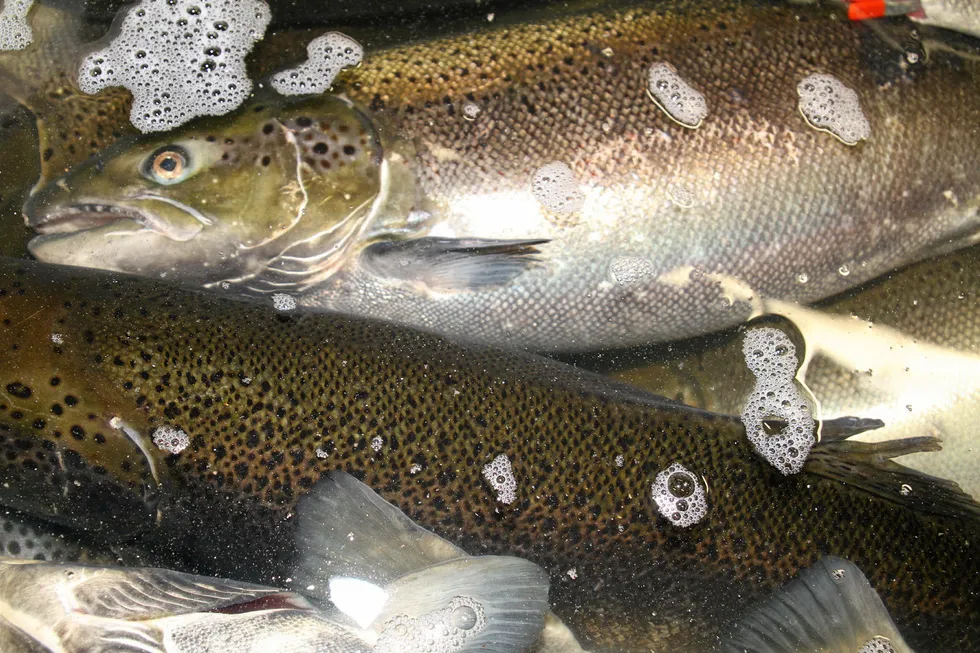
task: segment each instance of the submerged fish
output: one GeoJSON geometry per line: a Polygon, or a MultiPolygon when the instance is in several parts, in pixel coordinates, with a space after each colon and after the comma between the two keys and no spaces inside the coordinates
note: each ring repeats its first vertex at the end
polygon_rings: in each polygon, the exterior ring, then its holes
{"type": "Polygon", "coordinates": [[[197,121],[170,133],[122,141],[37,192],[24,209],[38,235],[29,248],[42,261],[116,270],[256,293],[286,292],[308,306],[378,317],[479,341],[553,351],[606,348],[695,335],[743,322],[759,296],[804,303],[830,296],[934,251],[972,241],[980,222],[980,62],[920,43],[908,21],[882,29],[844,20],[836,8],[745,2],[700,3],[677,0],[617,11],[591,12],[529,24],[517,24],[369,53],[360,67],[340,73],[331,95],[301,98],[261,97],[227,117],[197,121]],[[834,105],[820,115],[818,94],[826,84],[834,105]]]}
{"type": "MultiPolygon", "coordinates": [[[[797,342],[803,366],[798,375],[817,401],[820,417],[829,419],[851,414],[883,420],[884,427],[858,436],[860,440],[879,441],[930,434],[942,439],[943,451],[918,453],[900,459],[901,463],[926,473],[953,480],[974,497],[980,497],[979,449],[976,430],[976,409],[980,396],[980,250],[974,247],[897,270],[868,285],[810,309],[788,304],[770,306],[771,311],[788,319],[781,326],[797,342]]],[[[743,330],[734,330],[705,339],[610,355],[580,357],[576,363],[612,374],[615,378],[710,411],[740,414],[755,383],[742,351],[743,330]]]]}
{"type": "Polygon", "coordinates": [[[439,653],[551,651],[576,651],[574,647],[555,649],[548,646],[570,643],[554,636],[567,632],[553,616],[548,615],[548,577],[540,567],[519,558],[495,556],[471,557],[423,529],[342,472],[322,481],[299,509],[303,546],[296,592],[162,569],[109,567],[0,558],[0,642],[25,640],[24,650],[66,653],[126,652],[159,653],[236,653],[240,651],[289,651],[297,653],[392,653],[412,651],[439,653]],[[372,567],[366,575],[351,566],[369,559],[372,567]],[[367,538],[356,542],[338,530],[350,529],[367,538]],[[306,582],[323,578],[323,589],[306,582]],[[336,504],[348,510],[322,510],[336,504]]]}
{"type": "Polygon", "coordinates": [[[306,315],[136,279],[7,260],[0,264],[0,426],[0,503],[104,537],[142,543],[190,571],[275,585],[290,574],[295,565],[295,504],[331,469],[355,473],[418,523],[473,555],[516,555],[543,566],[552,577],[551,608],[590,651],[709,650],[723,625],[825,555],[845,557],[866,573],[910,644],[921,653],[980,643],[978,506],[954,486],[887,462],[890,456],[932,445],[928,437],[883,446],[849,442],[827,424],[801,475],[784,476],[754,454],[739,420],[693,409],[552,361],[518,353],[455,345],[440,337],[382,322],[332,314],[306,315]],[[917,487],[911,495],[900,491],[904,482],[917,487]]]}

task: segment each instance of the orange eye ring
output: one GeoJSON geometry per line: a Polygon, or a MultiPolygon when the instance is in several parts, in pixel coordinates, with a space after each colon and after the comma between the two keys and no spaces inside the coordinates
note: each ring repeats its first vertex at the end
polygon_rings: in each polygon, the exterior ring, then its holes
{"type": "Polygon", "coordinates": [[[187,164],[185,156],[180,152],[173,150],[166,150],[156,155],[151,163],[151,170],[154,176],[165,181],[172,181],[178,179],[184,174],[187,164]]]}

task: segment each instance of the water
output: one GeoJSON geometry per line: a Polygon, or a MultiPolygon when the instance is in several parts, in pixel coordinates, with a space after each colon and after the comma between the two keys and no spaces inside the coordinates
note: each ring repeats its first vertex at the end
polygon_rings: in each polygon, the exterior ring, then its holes
{"type": "MultiPolygon", "coordinates": [[[[111,444],[105,449],[71,444],[98,458],[76,487],[131,472],[134,459],[150,459],[153,476],[173,468],[216,488],[213,514],[192,515],[203,540],[257,508],[222,493],[252,495],[271,515],[285,504],[265,498],[286,487],[303,496],[323,472],[338,468],[364,477],[364,487],[337,480],[320,511],[291,504],[274,541],[312,552],[314,564],[263,567],[262,556],[243,556],[240,566],[216,536],[213,551],[191,532],[155,538],[113,528],[113,517],[74,530],[65,514],[50,515],[45,483],[9,492],[21,477],[4,478],[2,498],[18,495],[0,534],[0,554],[51,559],[61,556],[136,569],[152,564],[283,588],[316,613],[265,621],[262,604],[227,610],[262,615],[236,635],[268,651],[286,643],[329,638],[339,651],[840,651],[842,653],[938,650],[931,646],[980,647],[975,579],[924,589],[933,575],[972,566],[978,554],[977,400],[980,399],[980,246],[924,247],[886,266],[870,250],[896,233],[912,237],[916,225],[884,213],[870,225],[834,208],[812,209],[848,190],[850,169],[827,170],[796,199],[776,186],[745,188],[725,178],[722,148],[700,168],[676,166],[669,149],[709,147],[713,138],[738,151],[749,141],[789,167],[803,170],[824,151],[843,167],[901,128],[893,106],[880,109],[867,89],[891,89],[928,80],[919,49],[929,38],[943,38],[931,64],[962,72],[957,52],[977,52],[970,36],[916,31],[911,39],[904,18],[864,34],[860,56],[894,58],[873,71],[889,78],[872,84],[808,60],[812,72],[788,92],[787,123],[740,133],[738,120],[724,122],[771,74],[762,61],[746,88],[722,88],[689,61],[672,61],[666,45],[642,61],[623,60],[622,32],[629,32],[633,16],[569,45],[557,26],[516,57],[488,50],[469,69],[440,70],[427,60],[406,61],[421,92],[452,74],[470,91],[436,101],[446,114],[438,119],[468,129],[460,149],[430,140],[441,126],[430,124],[406,141],[396,140],[413,118],[384,122],[400,91],[380,92],[369,103],[358,100],[359,82],[330,106],[202,139],[175,140],[134,161],[140,179],[164,188],[207,177],[213,163],[253,154],[246,145],[261,130],[253,174],[227,201],[219,187],[227,182],[215,176],[179,231],[182,246],[211,228],[228,200],[238,221],[262,201],[263,184],[281,169],[292,171],[266,229],[242,244],[221,243],[221,255],[202,268],[218,268],[284,236],[307,213],[332,202],[373,222],[349,231],[325,222],[283,249],[257,303],[270,313],[219,333],[249,347],[214,364],[235,366],[237,386],[207,406],[227,409],[209,424],[197,403],[228,380],[199,370],[216,343],[189,339],[182,357],[154,358],[151,340],[161,343],[209,325],[205,311],[195,320],[147,337],[121,308],[114,343],[140,341],[143,362],[119,357],[115,367],[166,366],[167,376],[144,370],[142,400],[132,407],[132,383],[66,360],[102,335],[57,323],[23,350],[31,318],[103,298],[53,299],[23,316],[1,303],[0,372],[33,375],[37,359],[41,385],[7,383],[0,445],[30,451],[46,419],[26,419],[36,409],[54,424],[53,407],[36,405],[42,393],[79,388],[106,405],[22,467],[49,465],[46,450],[66,474],[61,441],[83,441],[105,421],[111,444]],[[459,291],[476,295],[502,286],[519,292],[488,303],[484,313],[509,315],[505,330],[516,339],[549,322],[588,338],[606,306],[588,302],[613,296],[619,306],[645,305],[655,288],[669,288],[663,309],[680,297],[694,320],[702,311],[711,328],[692,329],[688,338],[650,336],[650,342],[630,347],[578,347],[553,358],[713,414],[740,419],[756,457],[731,461],[731,474],[763,479],[753,486],[727,486],[723,470],[733,450],[691,444],[685,425],[703,413],[690,412],[656,431],[651,423],[629,417],[647,400],[588,376],[570,383],[567,408],[547,403],[576,374],[536,360],[501,370],[486,389],[465,386],[479,367],[461,358],[412,360],[414,331],[394,331],[377,346],[385,365],[370,370],[369,358],[328,366],[318,356],[335,345],[329,332],[302,352],[286,350],[275,361],[249,367],[255,351],[280,351],[279,329],[288,324],[300,337],[322,325],[293,283],[309,265],[331,282],[340,267],[327,255],[346,251],[352,240],[409,242],[448,203],[456,220],[447,219],[426,235],[443,240],[423,253],[376,251],[363,268],[386,276],[380,286],[404,282],[433,302],[414,310],[421,324],[459,291]],[[784,214],[787,234],[757,234],[745,258],[797,247],[793,265],[748,271],[711,258],[718,241],[743,243],[739,225],[713,232],[722,198],[764,193],[784,214]],[[558,115],[527,88],[558,98],[566,91],[543,81],[551,48],[582,48],[602,72],[580,112],[558,115]],[[829,486],[892,509],[893,541],[882,542],[884,524],[849,522],[838,513],[863,502],[820,503],[801,523],[830,519],[822,541],[801,541],[784,508],[829,486]],[[589,283],[569,288],[570,300],[546,311],[527,276],[584,263],[589,283]],[[486,191],[446,190],[443,204],[427,196],[426,179],[446,187],[509,175],[526,159],[527,174],[496,195],[486,191]],[[424,426],[406,425],[387,404],[407,388],[433,417],[424,426]],[[577,144],[558,161],[534,139],[548,121],[562,121],[554,137],[577,144]],[[581,258],[552,257],[544,241],[581,228],[581,258]],[[583,427],[573,400],[594,401],[593,414],[622,417],[621,432],[608,433],[599,418],[583,427]],[[930,557],[931,542],[916,534],[942,530],[958,546],[953,561],[930,557]],[[608,79],[635,66],[639,92],[627,98],[608,79]],[[765,546],[748,545],[732,522],[756,521],[765,546]],[[791,615],[831,615],[849,627],[823,629],[818,618],[802,627],[791,615]],[[440,452],[468,439],[480,444],[465,457],[446,461],[440,452]],[[860,225],[829,242],[817,220],[860,225]],[[732,493],[765,497],[751,513],[736,512],[732,493]],[[519,419],[486,436],[516,396],[519,419]],[[474,224],[494,224],[503,245],[454,239],[487,238],[474,224]],[[649,460],[643,438],[662,438],[669,453],[649,460]],[[754,274],[784,291],[767,297],[745,279],[754,274]],[[554,542],[566,523],[584,524],[577,541],[554,542]],[[252,467],[266,467],[274,480],[267,489],[253,484],[252,467]],[[833,558],[844,547],[861,552],[876,564],[833,558]],[[530,122],[514,121],[501,107],[524,107],[530,122]],[[324,370],[343,388],[338,396],[319,383],[324,370]],[[310,424],[333,418],[336,401],[350,411],[321,429],[310,424]],[[685,229],[670,231],[647,215],[667,216],[685,229]],[[485,93],[483,86],[513,79],[514,89],[485,93]],[[347,183],[377,174],[377,191],[347,183]],[[773,620],[782,625],[783,648],[771,644],[773,620]],[[269,379],[296,384],[287,392],[262,387],[269,379]],[[404,448],[432,442],[429,450],[399,459],[404,448]],[[633,130],[652,105],[659,121],[633,130]],[[236,458],[238,441],[254,439],[255,449],[236,458]],[[839,249],[809,265],[807,251],[839,249]],[[896,550],[929,564],[911,570],[896,550]],[[682,264],[663,269],[661,247],[682,264]],[[363,378],[384,378],[387,385],[363,388],[363,378]],[[601,107],[600,124],[581,124],[601,107]],[[629,170],[656,170],[656,181],[629,170]],[[551,450],[545,442],[560,442],[567,450],[551,450]]],[[[552,23],[597,8],[590,3],[414,1],[331,4],[147,0],[109,31],[122,2],[33,8],[63,21],[66,14],[83,35],[20,68],[18,53],[26,57],[52,41],[44,27],[20,24],[25,3],[4,2],[9,18],[0,27],[0,255],[29,259],[22,209],[46,163],[78,171],[88,153],[138,133],[170,133],[198,118],[262,114],[282,96],[329,93],[381,51],[486,30],[552,23]],[[69,96],[79,109],[51,120],[71,120],[66,138],[17,102],[69,96]],[[127,86],[135,100],[131,108],[112,87],[127,86]]],[[[895,212],[933,212],[937,224],[953,215],[977,214],[976,172],[957,163],[948,170],[950,185],[890,205],[895,212]]],[[[18,609],[34,616],[31,627],[63,615],[42,594],[0,597],[0,651],[17,644],[18,609]]],[[[185,642],[219,652],[225,608],[204,611],[185,642]]],[[[123,222],[103,197],[84,198],[88,211],[121,231],[106,238],[122,247],[123,222]]],[[[258,267],[208,280],[209,293],[249,288],[258,267]]],[[[732,36],[770,28],[716,20],[693,31],[692,44],[715,29],[732,36]]],[[[649,312],[621,320],[612,308],[609,328],[618,334],[643,330],[649,312]]],[[[186,281],[193,257],[151,277],[186,281]]],[[[930,151],[927,134],[904,135],[900,147],[930,151]]],[[[672,2],[654,4],[670,20],[691,10],[672,2]]],[[[100,159],[89,177],[95,180],[120,159],[100,159]]],[[[186,208],[187,197],[164,195],[157,203],[186,208]]],[[[876,197],[874,171],[857,194],[876,197]]],[[[649,5],[617,2],[616,9],[641,13],[649,5]]],[[[465,342],[471,325],[455,324],[450,333],[465,342]]],[[[905,196],[923,192],[910,172],[905,196]]],[[[725,60],[712,41],[702,56],[725,60]]],[[[112,270],[109,256],[86,258],[112,270]]],[[[19,287],[12,275],[0,298],[19,287]]]]}

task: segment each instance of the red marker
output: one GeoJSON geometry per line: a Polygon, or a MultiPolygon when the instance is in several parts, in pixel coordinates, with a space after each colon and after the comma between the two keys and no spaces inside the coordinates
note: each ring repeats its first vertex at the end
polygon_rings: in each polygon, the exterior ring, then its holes
{"type": "Polygon", "coordinates": [[[920,12],[922,8],[919,0],[853,0],[848,7],[848,15],[850,19],[855,21],[890,16],[900,16],[920,12]]]}

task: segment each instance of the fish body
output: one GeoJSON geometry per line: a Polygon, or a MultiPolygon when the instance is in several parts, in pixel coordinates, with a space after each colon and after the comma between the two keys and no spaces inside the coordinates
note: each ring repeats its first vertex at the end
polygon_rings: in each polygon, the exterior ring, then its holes
{"type": "MultiPolygon", "coordinates": [[[[772,311],[786,319],[781,327],[799,341],[807,363],[798,376],[818,403],[821,418],[828,419],[854,414],[883,420],[884,427],[856,436],[863,441],[880,441],[927,434],[942,438],[942,452],[916,453],[901,459],[902,463],[929,474],[953,480],[974,497],[980,496],[980,477],[977,473],[977,448],[974,417],[980,394],[980,305],[976,299],[980,293],[980,249],[974,247],[915,264],[811,309],[790,305],[772,306],[772,311]]],[[[576,362],[611,373],[615,378],[705,409],[730,414],[740,414],[755,382],[741,350],[742,334],[734,330],[701,341],[631,352],[632,361],[609,364],[590,357],[576,362]]]]}
{"type": "Polygon", "coordinates": [[[341,469],[356,474],[409,517],[472,555],[515,555],[545,567],[552,579],[551,607],[588,651],[711,650],[722,626],[826,554],[847,558],[867,575],[912,647],[921,652],[980,642],[980,616],[974,599],[978,574],[976,505],[954,487],[885,462],[907,444],[887,448],[830,439],[815,446],[801,475],[784,476],[754,454],[739,420],[693,409],[546,359],[495,349],[456,345],[443,338],[383,322],[343,315],[294,313],[137,279],[8,260],[0,264],[0,367],[3,377],[0,503],[97,535],[147,545],[189,571],[274,585],[294,572],[296,508],[325,472],[341,469]],[[651,498],[658,476],[676,463],[686,469],[689,486],[703,492],[705,511],[688,529],[676,526],[651,498]],[[911,496],[898,491],[904,482],[917,487],[911,496]]]}
{"type": "Polygon", "coordinates": [[[369,53],[358,68],[341,72],[331,94],[291,101],[262,96],[228,117],[200,121],[166,135],[123,141],[38,192],[25,207],[31,226],[41,233],[29,248],[42,261],[110,269],[260,294],[288,293],[303,305],[392,320],[472,340],[553,352],[610,348],[696,335],[739,323],[752,315],[759,296],[803,304],[824,298],[933,252],[970,242],[980,225],[980,63],[918,42],[907,21],[882,30],[843,20],[835,8],[744,2],[701,3],[674,1],[498,27],[369,53]],[[830,75],[854,93],[871,135],[851,146],[811,124],[800,108],[800,84],[813,74],[830,75]],[[648,95],[650,68],[663,62],[704,100],[708,113],[695,128],[685,126],[648,95]],[[547,206],[534,191],[536,173],[558,162],[572,210],[547,206]],[[153,162],[173,144],[181,172],[153,174],[153,162]]]}

